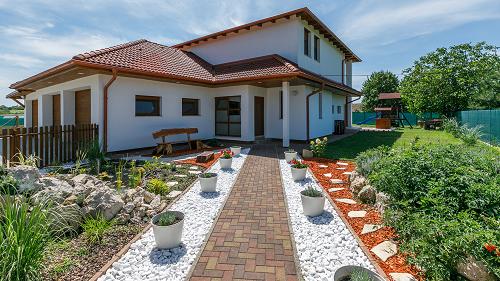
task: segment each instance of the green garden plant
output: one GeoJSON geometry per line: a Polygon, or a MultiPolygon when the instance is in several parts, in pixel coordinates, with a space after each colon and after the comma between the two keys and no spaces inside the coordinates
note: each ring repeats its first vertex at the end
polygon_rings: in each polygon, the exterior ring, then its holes
{"type": "Polygon", "coordinates": [[[308,188],[302,191],[301,192],[302,195],[310,197],[322,197],[323,195],[324,194],[320,191],[315,189],[311,186],[308,186],[308,188]]]}
{"type": "Polygon", "coordinates": [[[13,195],[17,194],[18,190],[19,182],[12,177],[12,176],[8,174],[7,169],[2,165],[0,165],[0,194],[13,195]]]}
{"type": "Polygon", "coordinates": [[[160,226],[168,226],[173,224],[177,222],[178,220],[175,214],[175,213],[167,211],[168,212],[163,213],[160,215],[156,224],[160,226]]]}
{"type": "Polygon", "coordinates": [[[105,235],[110,229],[114,225],[114,221],[108,221],[102,214],[98,214],[95,218],[90,217],[86,219],[82,225],[84,235],[89,242],[93,244],[101,242],[105,235]]]}
{"type": "Polygon", "coordinates": [[[128,179],[128,183],[130,188],[135,188],[141,184],[145,170],[145,169],[141,167],[137,167],[135,161],[131,161],[130,164],[128,179]]]}
{"type": "Polygon", "coordinates": [[[150,179],[147,183],[146,188],[148,191],[158,195],[165,195],[169,193],[170,192],[170,188],[169,187],[163,180],[154,178],[152,179],[150,179]]]}
{"type": "Polygon", "coordinates": [[[315,157],[322,157],[324,154],[326,150],[326,147],[328,143],[328,138],[326,137],[322,138],[324,139],[317,138],[317,139],[310,142],[310,144],[311,150],[312,150],[315,157]]]}
{"type": "Polygon", "coordinates": [[[119,160],[118,164],[115,169],[116,181],[116,186],[117,190],[121,190],[121,189],[123,186],[123,173],[125,168],[127,164],[127,161],[123,160],[119,160]]]}
{"type": "Polygon", "coordinates": [[[351,281],[373,281],[369,274],[367,272],[360,270],[355,270],[351,273],[350,280],[351,281]]]}

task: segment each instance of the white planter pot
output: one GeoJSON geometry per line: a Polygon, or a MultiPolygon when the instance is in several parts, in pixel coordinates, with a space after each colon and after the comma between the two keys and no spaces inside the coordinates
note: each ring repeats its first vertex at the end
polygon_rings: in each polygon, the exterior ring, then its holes
{"type": "Polygon", "coordinates": [[[303,211],[304,215],[314,217],[322,214],[324,210],[325,201],[325,197],[324,196],[318,197],[311,197],[301,194],[301,198],[303,209],[303,211]]]}
{"type": "Polygon", "coordinates": [[[293,151],[295,152],[284,152],[285,156],[286,163],[287,161],[288,163],[295,159],[297,159],[297,152],[293,151]]]}
{"type": "Polygon", "coordinates": [[[235,156],[239,155],[241,152],[241,147],[239,146],[232,146],[231,145],[230,150],[233,154],[235,156]]]}
{"type": "Polygon", "coordinates": [[[155,215],[151,220],[153,227],[153,231],[157,248],[164,249],[168,249],[177,247],[181,244],[182,235],[184,220],[184,213],[176,211],[171,211],[181,220],[174,224],[167,226],[162,226],[156,225],[157,220],[161,214],[155,215]]]}
{"type": "Polygon", "coordinates": [[[221,158],[219,158],[219,161],[221,169],[230,169],[232,164],[232,158],[227,159],[221,158]]]}
{"type": "Polygon", "coordinates": [[[314,155],[312,151],[307,149],[303,149],[302,156],[304,159],[308,158],[312,158],[314,155]]]}
{"type": "Polygon", "coordinates": [[[214,176],[209,178],[201,177],[200,175],[199,179],[201,187],[201,191],[204,192],[216,192],[217,179],[217,175],[214,176]]]}
{"type": "Polygon", "coordinates": [[[307,171],[307,168],[298,169],[298,168],[291,167],[291,171],[293,180],[296,181],[300,181],[305,179],[307,171]]]}
{"type": "Polygon", "coordinates": [[[372,271],[362,267],[358,266],[350,265],[346,265],[348,266],[343,266],[337,269],[334,275],[334,281],[340,281],[345,280],[350,277],[352,272],[357,271],[362,271],[367,273],[371,278],[371,280],[376,281],[384,281],[384,279],[378,274],[372,271]]]}

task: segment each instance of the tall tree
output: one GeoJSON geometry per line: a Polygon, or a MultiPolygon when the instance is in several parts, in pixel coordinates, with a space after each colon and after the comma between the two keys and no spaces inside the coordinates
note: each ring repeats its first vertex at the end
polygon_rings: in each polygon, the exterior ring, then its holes
{"type": "Polygon", "coordinates": [[[373,72],[367,80],[363,83],[361,92],[363,93],[362,106],[362,111],[373,111],[376,106],[378,102],[378,97],[380,93],[389,93],[396,92],[398,88],[399,82],[397,76],[391,72],[387,71],[380,71],[376,72],[373,72]]]}
{"type": "Polygon", "coordinates": [[[500,59],[496,52],[496,47],[481,42],[474,45],[470,44],[462,44],[446,48],[439,48],[415,61],[413,66],[403,71],[404,77],[401,82],[400,91],[404,102],[410,111],[415,113],[432,112],[437,112],[450,117],[454,112],[471,108],[492,108],[500,106],[500,59]]]}

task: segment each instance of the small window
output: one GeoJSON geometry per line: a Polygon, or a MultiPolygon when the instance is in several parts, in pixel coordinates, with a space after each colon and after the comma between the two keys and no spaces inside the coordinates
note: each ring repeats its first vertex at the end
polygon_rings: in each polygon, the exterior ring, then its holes
{"type": "Polygon", "coordinates": [[[157,96],[143,96],[137,95],[135,98],[135,115],[138,116],[159,116],[161,115],[160,110],[161,98],[157,96]]]}
{"type": "Polygon", "coordinates": [[[318,108],[319,112],[319,119],[322,119],[323,118],[322,109],[323,105],[322,107],[322,99],[323,101],[322,96],[323,96],[322,93],[319,93],[318,99],[319,99],[318,103],[319,109],[318,108]]]}
{"type": "Polygon", "coordinates": [[[195,99],[183,98],[182,101],[182,115],[185,116],[192,116],[199,115],[199,99],[195,99]]]}
{"type": "Polygon", "coordinates": [[[338,105],[340,106],[337,106],[337,113],[340,114],[342,113],[342,106],[338,105]]]}
{"type": "Polygon", "coordinates": [[[280,91],[279,100],[279,119],[283,119],[283,93],[284,92],[280,91]]]}
{"type": "Polygon", "coordinates": [[[319,62],[320,60],[320,41],[319,37],[315,36],[314,37],[314,59],[319,62]]]}
{"type": "Polygon", "coordinates": [[[308,29],[304,28],[304,54],[308,56],[310,56],[311,55],[310,50],[310,31],[308,29]]]}

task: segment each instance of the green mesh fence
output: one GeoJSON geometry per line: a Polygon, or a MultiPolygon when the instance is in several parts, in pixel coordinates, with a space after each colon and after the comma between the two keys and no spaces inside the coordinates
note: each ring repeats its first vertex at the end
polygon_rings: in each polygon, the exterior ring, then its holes
{"type": "Polygon", "coordinates": [[[480,126],[481,130],[483,134],[482,138],[484,141],[494,145],[500,145],[500,109],[494,109],[490,110],[481,110],[461,111],[455,114],[458,121],[471,127],[480,126]]]}
{"type": "MultiPolygon", "coordinates": [[[[13,116],[0,116],[0,127],[8,127],[15,126],[16,124],[16,118],[13,116]]],[[[19,116],[19,125],[24,125],[24,116],[19,116]]]]}
{"type": "MultiPolygon", "coordinates": [[[[375,125],[375,119],[376,113],[374,112],[353,112],[352,115],[352,120],[353,124],[357,124],[364,121],[368,119],[371,119],[363,124],[371,125],[375,125]]],[[[412,113],[405,112],[404,114],[412,126],[413,125],[417,125],[417,121],[420,120],[426,120],[440,117],[440,115],[436,113],[425,113],[420,116],[412,113]]],[[[406,125],[406,121],[404,124],[406,125]]]]}

